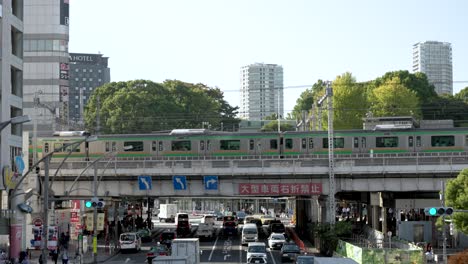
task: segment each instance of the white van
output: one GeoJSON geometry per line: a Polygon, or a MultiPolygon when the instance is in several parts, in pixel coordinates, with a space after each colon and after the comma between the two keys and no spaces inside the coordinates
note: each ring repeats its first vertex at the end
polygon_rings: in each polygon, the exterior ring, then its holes
{"type": "Polygon", "coordinates": [[[249,244],[248,242],[247,255],[247,262],[251,262],[249,260],[253,258],[262,258],[266,259],[267,257],[267,255],[266,244],[262,242],[250,242],[249,244]]]}
{"type": "Polygon", "coordinates": [[[258,231],[257,226],[256,224],[252,224],[248,223],[250,224],[244,224],[242,230],[241,238],[241,242],[242,244],[246,244],[248,242],[258,242],[258,231]]]}
{"type": "Polygon", "coordinates": [[[213,225],[215,224],[215,216],[213,215],[205,215],[201,218],[200,223],[204,224],[208,224],[213,225]]]}

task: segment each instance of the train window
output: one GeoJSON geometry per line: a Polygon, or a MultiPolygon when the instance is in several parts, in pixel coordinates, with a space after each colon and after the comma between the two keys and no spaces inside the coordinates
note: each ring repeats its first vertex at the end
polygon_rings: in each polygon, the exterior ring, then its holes
{"type": "Polygon", "coordinates": [[[359,148],[359,139],[356,137],[355,136],[353,140],[354,148],[359,148]]]}
{"type": "Polygon", "coordinates": [[[79,146],[73,145],[74,146],[69,146],[64,149],[64,152],[71,152],[69,151],[76,152],[80,152],[80,150],[79,146]]]}
{"type": "Polygon", "coordinates": [[[367,138],[363,137],[361,139],[361,146],[362,148],[366,148],[366,139],[367,138]]]}
{"type": "Polygon", "coordinates": [[[44,152],[47,153],[49,152],[49,143],[44,143],[44,152]]]}
{"type": "Polygon", "coordinates": [[[157,142],[156,141],[152,141],[152,150],[153,152],[157,151],[157,142]]]}
{"type": "Polygon", "coordinates": [[[418,136],[416,138],[416,147],[421,147],[421,138],[422,137],[418,136]]]}
{"type": "Polygon", "coordinates": [[[286,149],[292,149],[293,147],[293,140],[291,139],[285,139],[285,145],[286,149]]]}
{"type": "Polygon", "coordinates": [[[61,144],[63,143],[54,143],[54,151],[58,152],[62,152],[65,151],[61,149],[63,145],[61,144]]]}
{"type": "Polygon", "coordinates": [[[413,136],[409,136],[408,139],[408,145],[409,147],[413,147],[414,143],[413,140],[413,136]]]}
{"type": "Polygon", "coordinates": [[[159,151],[163,151],[164,150],[163,146],[163,142],[161,141],[159,141],[159,151]]]}
{"type": "Polygon", "coordinates": [[[398,147],[398,137],[376,137],[376,147],[383,148],[381,147],[389,148],[398,147]]]}
{"type": "Polygon", "coordinates": [[[254,150],[254,145],[255,147],[254,143],[254,140],[249,140],[249,148],[250,150],[254,150]]]}
{"type": "Polygon", "coordinates": [[[203,151],[205,147],[205,145],[204,141],[200,141],[200,150],[202,150],[203,151]]]}
{"type": "Polygon", "coordinates": [[[124,142],[124,151],[140,152],[144,150],[143,143],[142,141],[126,141],[128,142],[124,142]],[[132,148],[126,149],[126,147],[129,147],[132,146],[132,148]]]}
{"type": "Polygon", "coordinates": [[[306,149],[307,147],[306,143],[306,139],[304,137],[301,141],[301,143],[302,149],[306,149]]]}
{"type": "Polygon", "coordinates": [[[172,141],[172,151],[190,151],[191,149],[191,141],[185,140],[187,141],[172,141]]]}
{"type": "Polygon", "coordinates": [[[314,147],[314,145],[313,138],[309,138],[309,149],[313,149],[314,147]]]}
{"type": "Polygon", "coordinates": [[[455,144],[455,140],[454,136],[431,136],[431,146],[434,147],[447,147],[454,146],[455,144]]]}
{"type": "MultiPolygon", "coordinates": [[[[344,138],[334,138],[333,140],[334,144],[334,148],[344,148],[344,138]]],[[[323,148],[327,148],[328,150],[328,138],[323,138],[323,148]]]]}
{"type": "Polygon", "coordinates": [[[105,142],[105,152],[109,152],[110,150],[110,142],[105,142]]]}
{"type": "Polygon", "coordinates": [[[240,140],[220,140],[220,150],[240,150],[240,140]]]}
{"type": "Polygon", "coordinates": [[[116,146],[116,142],[112,142],[112,151],[116,151],[117,150],[116,146]]]}
{"type": "Polygon", "coordinates": [[[278,149],[278,141],[275,139],[271,139],[270,142],[270,149],[278,149]]]}

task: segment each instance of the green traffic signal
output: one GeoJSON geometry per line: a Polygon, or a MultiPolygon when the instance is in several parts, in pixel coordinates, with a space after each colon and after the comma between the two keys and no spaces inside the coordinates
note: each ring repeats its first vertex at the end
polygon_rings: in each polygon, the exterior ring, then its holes
{"type": "Polygon", "coordinates": [[[437,209],[435,208],[430,208],[429,210],[429,214],[432,216],[436,216],[437,214],[437,209]]]}
{"type": "Polygon", "coordinates": [[[86,201],[85,204],[86,209],[87,208],[91,208],[92,206],[92,202],[90,201],[86,201]]]}

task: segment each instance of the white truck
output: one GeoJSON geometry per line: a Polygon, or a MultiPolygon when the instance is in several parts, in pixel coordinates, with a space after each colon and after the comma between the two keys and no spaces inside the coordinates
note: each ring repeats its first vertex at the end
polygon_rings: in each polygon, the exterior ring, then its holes
{"type": "Polygon", "coordinates": [[[172,241],[171,252],[171,256],[159,256],[153,259],[152,263],[155,264],[200,264],[200,255],[201,253],[199,243],[199,238],[187,238],[181,239],[177,238],[172,241]]]}
{"type": "Polygon", "coordinates": [[[214,236],[214,228],[213,224],[209,223],[200,223],[198,226],[195,236],[201,239],[204,238],[211,240],[214,236]]]}
{"type": "Polygon", "coordinates": [[[175,222],[175,218],[178,212],[176,204],[160,204],[159,212],[158,217],[160,221],[171,222],[175,222]]]}

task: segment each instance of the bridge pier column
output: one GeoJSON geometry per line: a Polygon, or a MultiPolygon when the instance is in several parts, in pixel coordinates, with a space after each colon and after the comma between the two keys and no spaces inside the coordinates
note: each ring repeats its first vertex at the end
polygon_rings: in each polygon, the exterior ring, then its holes
{"type": "Polygon", "coordinates": [[[321,222],[322,219],[321,214],[321,207],[318,198],[318,196],[312,196],[311,199],[311,218],[312,222],[321,222]]]}
{"type": "Polygon", "coordinates": [[[379,228],[379,206],[373,205],[372,206],[371,215],[371,219],[372,227],[373,229],[378,230],[379,228]]]}
{"type": "Polygon", "coordinates": [[[382,230],[381,230],[384,235],[385,236],[387,232],[387,208],[385,207],[381,207],[381,210],[382,220],[383,218],[382,223],[382,230]]]}

